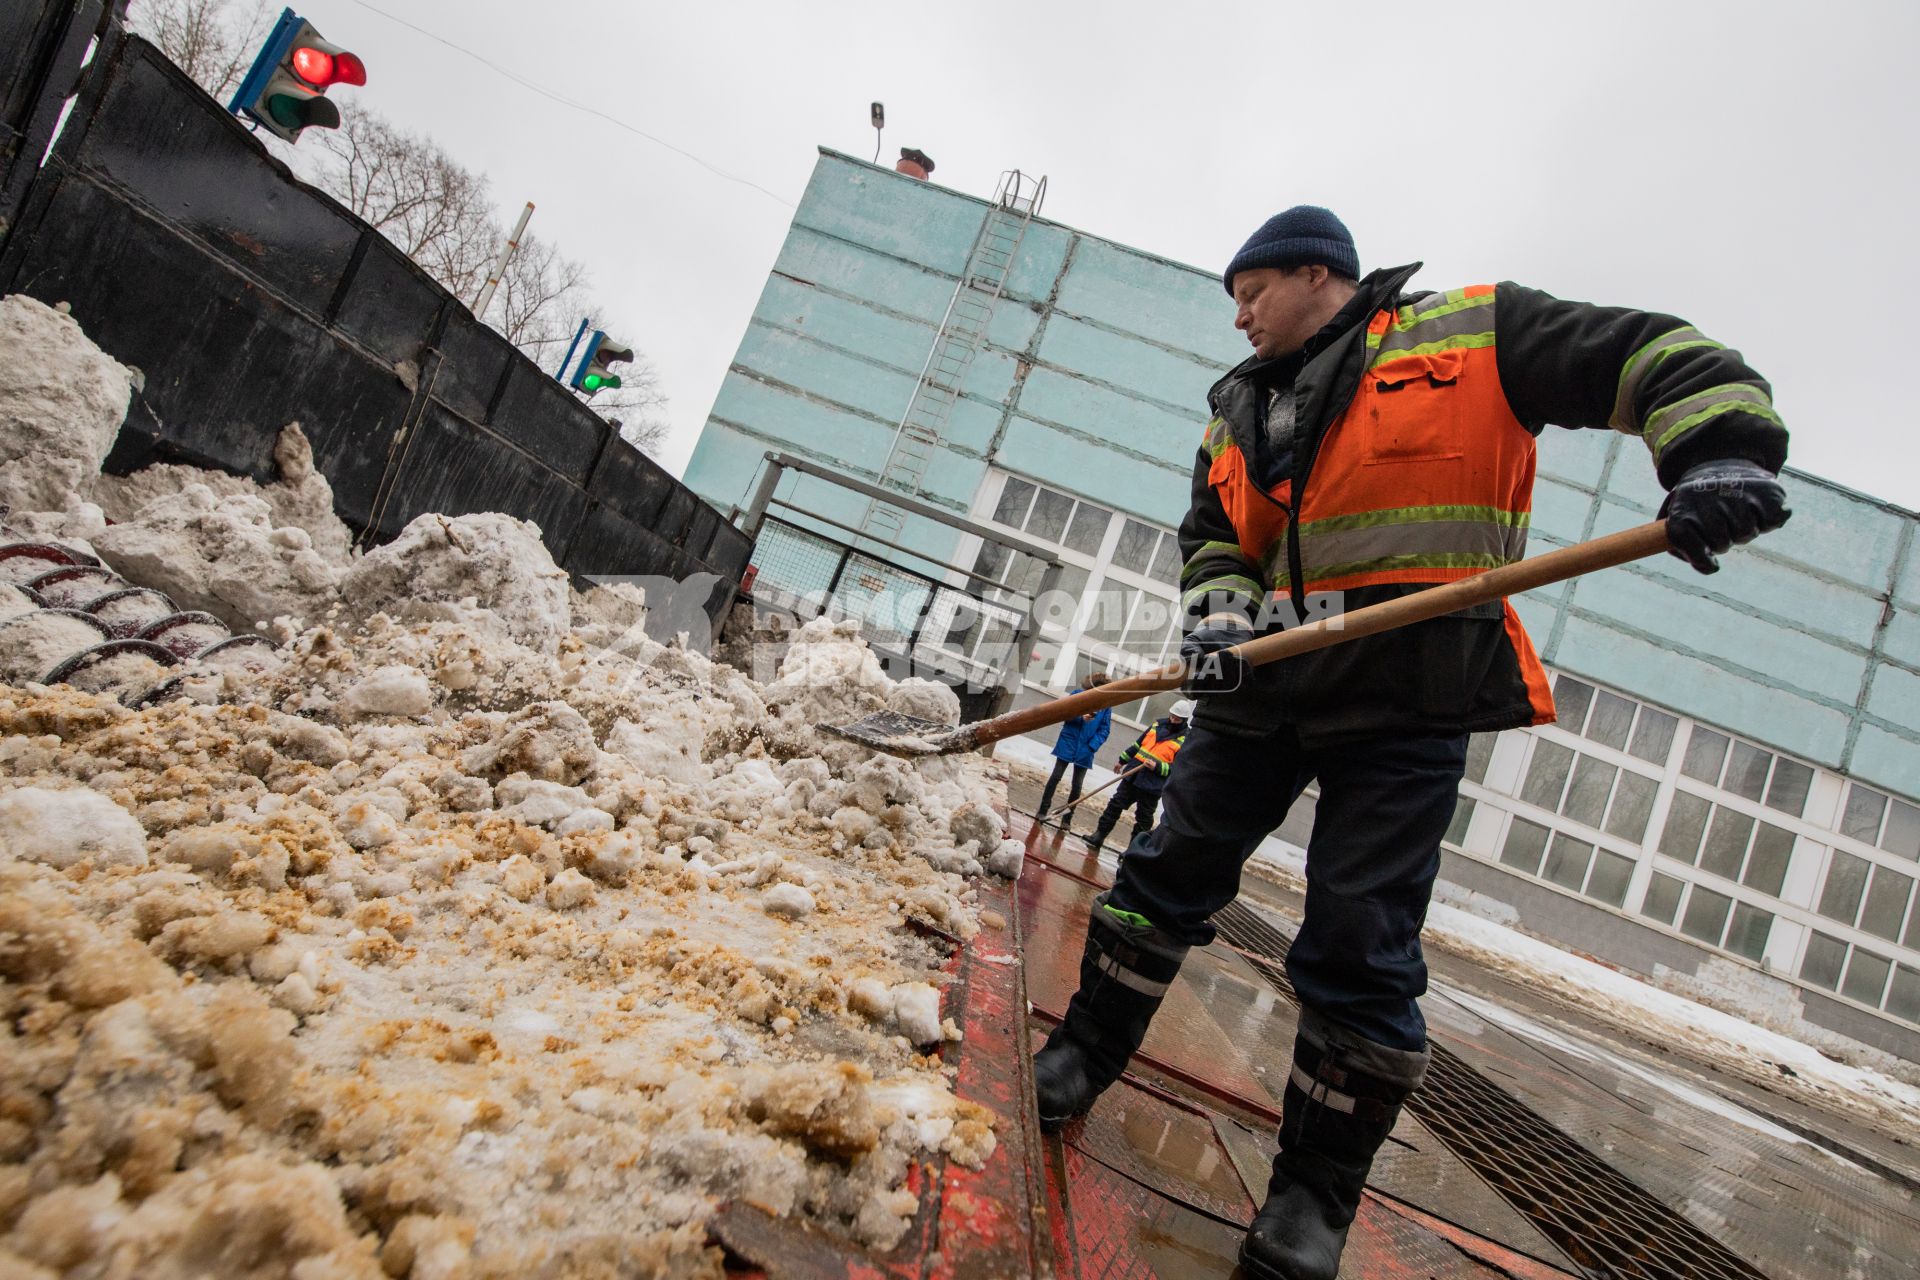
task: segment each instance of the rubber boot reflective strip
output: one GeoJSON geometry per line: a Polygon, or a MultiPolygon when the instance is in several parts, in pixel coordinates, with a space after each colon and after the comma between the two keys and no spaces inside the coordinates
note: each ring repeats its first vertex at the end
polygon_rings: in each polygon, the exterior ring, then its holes
{"type": "Polygon", "coordinates": [[[1354,1114],[1358,1105],[1358,1099],[1351,1095],[1334,1090],[1326,1082],[1316,1079],[1296,1063],[1291,1070],[1291,1082],[1312,1100],[1332,1110],[1349,1115],[1354,1114]]]}
{"type": "Polygon", "coordinates": [[[1141,994],[1157,997],[1164,996],[1170,988],[1170,982],[1156,982],[1121,965],[1115,957],[1102,951],[1095,960],[1096,968],[1122,985],[1141,994]]]}

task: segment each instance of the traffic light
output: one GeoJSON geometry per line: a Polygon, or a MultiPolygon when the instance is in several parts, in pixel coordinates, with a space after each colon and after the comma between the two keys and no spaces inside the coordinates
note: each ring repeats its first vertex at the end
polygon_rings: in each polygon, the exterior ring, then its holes
{"type": "Polygon", "coordinates": [[[296,142],[302,130],[309,127],[336,128],[342,123],[338,107],[324,95],[334,84],[366,85],[366,66],[358,56],[324,40],[313,26],[286,8],[230,104],[229,111],[248,116],[266,130],[288,142],[296,142]]]}
{"type": "Polygon", "coordinates": [[[589,396],[603,389],[618,388],[623,384],[620,376],[612,372],[610,366],[615,363],[632,361],[633,349],[609,341],[604,331],[594,330],[570,385],[575,389],[587,392],[589,396]]]}

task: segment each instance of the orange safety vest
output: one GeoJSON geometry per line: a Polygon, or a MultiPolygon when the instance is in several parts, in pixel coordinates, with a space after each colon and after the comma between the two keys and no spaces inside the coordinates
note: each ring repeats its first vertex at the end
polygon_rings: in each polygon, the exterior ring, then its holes
{"type": "Polygon", "coordinates": [[[1162,766],[1155,771],[1164,776],[1184,742],[1185,732],[1163,739],[1158,737],[1155,726],[1150,726],[1136,743],[1127,749],[1126,756],[1137,762],[1144,762],[1143,757],[1150,757],[1162,766]]]}
{"type": "MultiPolygon", "coordinates": [[[[1217,417],[1208,426],[1209,479],[1236,531],[1242,554],[1261,567],[1277,596],[1293,595],[1287,548],[1288,523],[1297,519],[1302,595],[1376,585],[1445,583],[1518,560],[1524,555],[1535,469],[1535,439],[1512,413],[1500,384],[1491,317],[1495,286],[1481,284],[1375,313],[1366,331],[1367,365],[1353,400],[1327,430],[1313,458],[1300,503],[1294,504],[1290,477],[1262,494],[1224,420],[1217,417]]],[[[1546,674],[1510,602],[1505,605],[1505,632],[1519,659],[1536,725],[1552,722],[1554,711],[1546,674]]]]}

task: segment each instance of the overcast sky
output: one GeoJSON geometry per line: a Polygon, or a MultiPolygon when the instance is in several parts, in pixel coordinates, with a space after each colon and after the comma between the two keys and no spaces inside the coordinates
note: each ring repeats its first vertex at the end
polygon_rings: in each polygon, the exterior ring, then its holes
{"type": "Polygon", "coordinates": [[[1743,352],[1770,381],[1793,436],[1792,464],[1909,508],[1920,506],[1920,418],[1909,397],[1920,327],[1904,321],[1915,304],[1919,3],[1769,3],[1199,4],[1183,14],[1161,3],[904,5],[823,3],[629,4],[598,0],[303,0],[297,7],[330,39],[364,55],[372,83],[339,96],[368,102],[490,176],[503,211],[536,201],[534,229],[589,264],[610,316],[659,369],[674,426],[663,459],[677,474],[691,452],[822,145],[870,158],[869,101],[887,104],[884,160],[913,145],[935,158],[939,183],[985,197],[1007,167],[1049,176],[1045,216],[1097,235],[1216,270],[1267,215],[1298,201],[1330,205],[1354,231],[1364,269],[1422,258],[1426,288],[1511,278],[1562,296],[1672,311],[1743,352]],[[654,141],[543,97],[379,12],[431,29],[530,82],[593,107],[770,193],[730,180],[654,141]]]}

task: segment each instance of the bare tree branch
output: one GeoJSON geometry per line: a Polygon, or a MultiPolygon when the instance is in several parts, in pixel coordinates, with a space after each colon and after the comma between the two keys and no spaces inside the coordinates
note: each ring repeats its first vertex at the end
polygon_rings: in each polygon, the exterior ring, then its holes
{"type": "Polygon", "coordinates": [[[255,0],[251,7],[233,4],[230,0],[138,0],[130,12],[130,23],[137,32],[150,40],[215,98],[225,103],[238,87],[274,22],[265,0],[255,0]]]}

